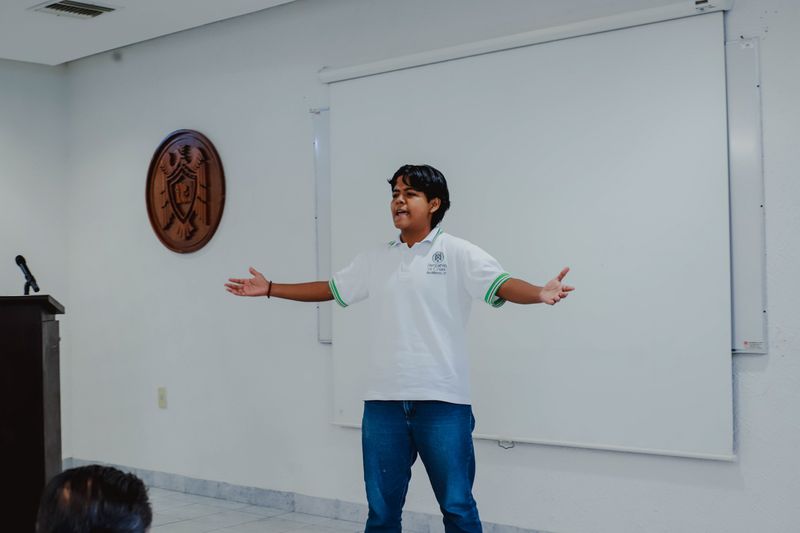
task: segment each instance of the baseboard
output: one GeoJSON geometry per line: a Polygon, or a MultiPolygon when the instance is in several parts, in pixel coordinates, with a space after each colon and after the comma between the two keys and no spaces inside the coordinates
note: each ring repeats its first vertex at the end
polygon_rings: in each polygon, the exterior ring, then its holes
{"type": "MultiPolygon", "coordinates": [[[[84,460],[70,457],[63,460],[63,468],[67,469],[92,464],[105,464],[136,475],[148,486],[191,494],[268,507],[342,520],[365,522],[367,515],[367,506],[362,504],[281,491],[245,486],[157,471],[129,467],[122,465],[84,460]]],[[[418,533],[444,533],[441,515],[403,511],[403,530],[418,533]]],[[[543,531],[526,529],[508,525],[483,522],[483,533],[548,533],[543,531]]]]}

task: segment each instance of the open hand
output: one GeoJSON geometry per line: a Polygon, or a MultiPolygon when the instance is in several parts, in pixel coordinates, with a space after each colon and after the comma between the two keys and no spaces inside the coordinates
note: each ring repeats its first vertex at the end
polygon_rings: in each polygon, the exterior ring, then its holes
{"type": "Polygon", "coordinates": [[[562,299],[567,297],[569,292],[573,291],[574,287],[562,284],[563,279],[569,271],[569,267],[565,267],[558,275],[557,277],[549,281],[542,289],[540,293],[540,299],[544,304],[553,305],[562,299]]]}
{"type": "Polygon", "coordinates": [[[263,275],[251,266],[248,271],[254,276],[248,279],[242,278],[229,278],[229,283],[225,284],[226,290],[234,295],[243,296],[264,296],[267,294],[268,284],[269,283],[263,275]]]}

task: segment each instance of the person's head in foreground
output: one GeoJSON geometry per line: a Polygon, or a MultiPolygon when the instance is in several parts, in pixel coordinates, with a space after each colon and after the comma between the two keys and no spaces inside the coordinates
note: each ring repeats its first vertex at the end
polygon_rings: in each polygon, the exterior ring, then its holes
{"type": "Polygon", "coordinates": [[[109,466],[90,465],[64,471],[52,478],[45,488],[40,501],[36,529],[36,533],[144,533],[149,530],[152,520],[152,512],[145,484],[137,477],[109,466]]]}
{"type": "Polygon", "coordinates": [[[449,193],[446,180],[440,171],[429,165],[404,165],[398,169],[388,181],[392,190],[392,200],[390,207],[395,227],[403,231],[417,231],[435,228],[441,221],[450,206],[449,193]]]}

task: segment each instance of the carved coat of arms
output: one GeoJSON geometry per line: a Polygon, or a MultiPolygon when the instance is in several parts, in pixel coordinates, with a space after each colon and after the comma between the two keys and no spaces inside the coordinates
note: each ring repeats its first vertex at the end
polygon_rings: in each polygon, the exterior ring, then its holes
{"type": "Polygon", "coordinates": [[[205,136],[193,130],[179,130],[169,135],[157,149],[151,162],[147,182],[147,204],[149,218],[154,231],[163,244],[171,250],[181,253],[193,252],[203,247],[212,237],[220,221],[224,204],[224,177],[221,162],[215,148],[205,136]]]}

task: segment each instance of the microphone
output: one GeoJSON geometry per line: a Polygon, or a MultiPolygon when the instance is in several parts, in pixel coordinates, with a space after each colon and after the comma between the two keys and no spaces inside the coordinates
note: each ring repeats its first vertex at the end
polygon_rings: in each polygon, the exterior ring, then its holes
{"type": "Polygon", "coordinates": [[[39,292],[39,288],[37,283],[33,275],[27,266],[25,258],[21,255],[17,255],[15,260],[17,265],[20,267],[25,277],[27,283],[35,292],[39,292]]]}

